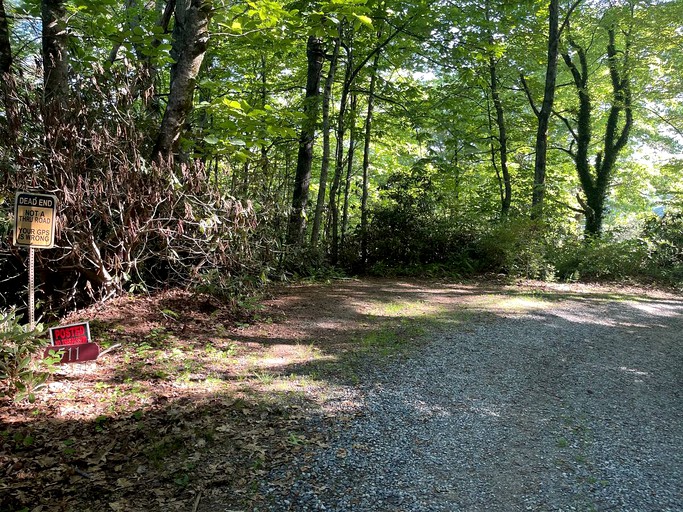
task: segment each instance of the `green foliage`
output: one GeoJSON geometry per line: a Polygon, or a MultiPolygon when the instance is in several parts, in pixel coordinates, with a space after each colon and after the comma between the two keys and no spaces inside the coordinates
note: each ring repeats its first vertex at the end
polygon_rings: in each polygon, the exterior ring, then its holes
{"type": "MultiPolygon", "coordinates": [[[[41,338],[45,332],[42,324],[38,324],[33,331],[20,323],[21,317],[13,308],[7,311],[0,312],[0,380],[5,386],[4,393],[17,401],[27,400],[31,402],[35,401],[35,393],[45,386],[49,372],[39,370],[36,358],[42,358],[42,352],[46,345],[45,339],[41,338]]],[[[61,358],[57,355],[56,358],[49,359],[44,363],[49,367],[61,358]]]]}
{"type": "Polygon", "coordinates": [[[554,278],[555,270],[546,258],[552,237],[547,226],[530,220],[526,218],[509,218],[497,223],[489,230],[482,234],[478,241],[476,259],[479,272],[487,272],[500,273],[513,277],[550,280],[554,278]]]}
{"type": "MultiPolygon", "coordinates": [[[[381,189],[386,199],[374,207],[370,214],[370,220],[368,228],[368,266],[374,273],[385,274],[391,269],[402,269],[403,273],[426,266],[443,265],[467,271],[470,266],[468,254],[471,238],[467,230],[455,224],[447,213],[441,209],[442,192],[435,184],[435,170],[417,166],[406,172],[399,172],[391,174],[381,189]]],[[[361,233],[357,232],[350,239],[345,252],[347,265],[354,267],[349,248],[358,244],[361,233]]]]}
{"type": "Polygon", "coordinates": [[[683,212],[675,212],[667,213],[663,218],[653,218],[646,222],[643,231],[643,237],[648,242],[649,252],[646,268],[647,274],[656,279],[677,287],[683,286],[683,212]]]}
{"type": "Polygon", "coordinates": [[[606,236],[602,238],[596,238],[586,241],[576,240],[572,243],[566,245],[561,252],[551,256],[559,278],[563,280],[586,280],[590,281],[597,280],[620,281],[635,279],[643,275],[643,266],[648,254],[647,245],[641,240],[636,239],[616,240],[606,236]]]}
{"type": "MultiPolygon", "coordinates": [[[[559,278],[621,279],[635,274],[672,283],[681,281],[679,222],[672,216],[649,222],[641,234],[631,221],[680,195],[681,110],[681,2],[634,2],[634,16],[612,3],[579,3],[564,33],[561,48],[569,48],[568,36],[590,48],[590,90],[594,108],[594,134],[603,134],[613,93],[604,52],[608,22],[634,31],[628,73],[633,88],[635,124],[607,192],[605,231],[628,222],[642,241],[611,238],[586,244],[576,235],[585,219],[569,213],[579,208],[576,197],[582,186],[574,168],[577,146],[569,126],[576,117],[576,90],[557,87],[555,115],[550,124],[545,226],[526,222],[532,192],[535,124],[546,72],[548,3],[538,0],[484,5],[480,2],[369,2],[361,0],[214,2],[206,53],[174,162],[154,165],[150,160],[173,77],[171,53],[175,16],[160,26],[165,2],[66,0],[70,94],[65,99],[53,137],[46,131],[40,66],[14,66],[10,74],[17,87],[7,93],[21,123],[11,128],[4,99],[0,105],[0,273],[10,279],[0,295],[7,305],[16,303],[26,280],[24,260],[8,244],[14,191],[28,187],[57,191],[60,202],[57,248],[39,254],[37,266],[47,313],[120,294],[182,285],[232,300],[274,278],[336,276],[328,260],[332,212],[324,210],[327,238],[313,249],[283,247],[293,190],[306,81],[306,40],[312,33],[322,37],[328,56],[338,36],[344,49],[331,88],[330,124],[336,127],[343,109],[345,134],[333,159],[349,163],[348,177],[337,193],[350,201],[339,256],[346,269],[457,276],[485,273],[548,279],[559,278]],[[502,176],[493,153],[502,141],[495,139],[490,60],[495,60],[497,88],[505,113],[512,202],[508,220],[500,220],[502,176]],[[362,166],[370,77],[374,75],[374,112],[368,147],[368,232],[360,233],[362,166]],[[356,109],[339,105],[344,81],[350,78],[356,109]],[[351,126],[355,126],[355,160],[349,157],[351,126]],[[519,87],[520,72],[529,84],[529,98],[519,87]],[[362,238],[368,240],[368,261],[361,261],[362,238]]],[[[40,62],[40,1],[6,2],[14,63],[40,62]]],[[[321,132],[315,140],[311,192],[320,190],[321,132]]],[[[571,83],[571,73],[560,59],[558,83],[571,83]]],[[[589,154],[605,153],[595,137],[589,154]]],[[[330,74],[330,60],[324,60],[323,77],[330,74]]],[[[313,219],[311,194],[305,216],[313,219]]],[[[332,148],[342,131],[332,130],[332,148]]],[[[617,48],[627,48],[619,34],[617,48]]]]}

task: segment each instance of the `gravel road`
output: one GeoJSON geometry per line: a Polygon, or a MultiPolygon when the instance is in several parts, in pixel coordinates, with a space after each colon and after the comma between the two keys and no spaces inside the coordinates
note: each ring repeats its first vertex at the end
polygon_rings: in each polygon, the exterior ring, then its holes
{"type": "Polygon", "coordinates": [[[405,359],[371,370],[360,386],[344,388],[327,406],[327,415],[343,420],[311,420],[311,428],[329,428],[327,447],[309,446],[291,466],[274,470],[261,490],[269,504],[257,510],[284,511],[513,511],[520,510],[549,511],[683,511],[683,301],[675,299],[610,300],[597,296],[568,296],[558,301],[545,302],[520,310],[501,309],[431,335],[426,346],[405,359]]]}

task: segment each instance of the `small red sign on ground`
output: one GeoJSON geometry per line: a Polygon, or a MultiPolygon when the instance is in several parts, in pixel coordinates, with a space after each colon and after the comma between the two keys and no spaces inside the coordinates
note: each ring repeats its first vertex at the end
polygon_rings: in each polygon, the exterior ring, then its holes
{"type": "Polygon", "coordinates": [[[96,360],[99,355],[99,346],[94,343],[85,343],[87,344],[56,346],[51,346],[46,348],[44,352],[44,357],[49,357],[53,353],[61,353],[61,358],[60,363],[73,363],[96,360]]]}
{"type": "Polygon", "coordinates": [[[90,336],[89,325],[86,321],[85,323],[75,324],[50,328],[50,335],[53,346],[61,346],[80,345],[90,343],[90,336]]]}

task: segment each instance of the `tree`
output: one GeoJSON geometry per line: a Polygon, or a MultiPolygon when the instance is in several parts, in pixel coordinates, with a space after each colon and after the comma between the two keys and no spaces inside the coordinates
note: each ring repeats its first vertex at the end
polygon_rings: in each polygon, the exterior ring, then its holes
{"type": "Polygon", "coordinates": [[[10,31],[7,14],[2,0],[0,0],[0,94],[4,106],[6,126],[5,127],[5,134],[11,140],[16,139],[20,124],[19,116],[17,107],[16,88],[16,84],[12,68],[13,64],[13,60],[10,39],[10,31]]]}
{"type": "MultiPolygon", "coordinates": [[[[371,69],[370,84],[368,94],[367,108],[365,124],[362,171],[362,188],[361,211],[361,262],[363,266],[367,265],[368,253],[368,207],[370,176],[370,151],[374,110],[375,94],[380,53],[375,54],[371,69]]],[[[381,38],[381,31],[377,36],[381,38]]]]}
{"type": "Polygon", "coordinates": [[[575,125],[566,117],[562,117],[576,145],[576,150],[569,150],[576,167],[584,197],[576,196],[586,217],[585,230],[587,237],[599,237],[602,231],[606,200],[618,155],[626,147],[633,121],[632,95],[630,82],[631,26],[623,32],[623,49],[618,51],[616,37],[617,25],[611,25],[606,28],[608,38],[606,53],[612,95],[602,141],[602,149],[596,154],[594,166],[590,164],[589,154],[593,141],[593,114],[588,56],[586,48],[570,36],[568,48],[561,55],[572,76],[573,82],[579,102],[578,111],[575,125]]]}
{"type": "Polygon", "coordinates": [[[43,68],[43,95],[46,106],[62,104],[67,98],[69,94],[68,73],[68,34],[66,24],[66,10],[64,0],[42,0],[42,46],[43,68]]]}
{"type": "Polygon", "coordinates": [[[537,108],[523,74],[521,76],[522,84],[538,121],[538,126],[536,135],[534,165],[534,178],[532,196],[532,219],[539,219],[542,215],[545,192],[549,122],[552,114],[555,96],[560,37],[564,28],[568,24],[571,14],[583,0],[575,0],[566,13],[562,27],[559,24],[559,16],[560,6],[559,0],[550,0],[548,21],[549,26],[544,93],[541,108],[537,108]]]}
{"type": "Polygon", "coordinates": [[[311,242],[313,246],[317,246],[320,236],[320,231],[325,203],[330,160],[330,106],[333,86],[338,62],[341,44],[341,33],[340,36],[335,38],[334,43],[333,52],[329,58],[330,63],[325,83],[324,90],[322,110],[322,127],[323,139],[322,158],[318,193],[311,236],[311,242]]]}
{"type": "Polygon", "coordinates": [[[168,101],[152,153],[152,159],[158,162],[173,160],[174,153],[178,151],[181,133],[188,115],[192,109],[196,81],[208,46],[209,38],[208,25],[212,10],[211,0],[175,0],[175,24],[173,30],[173,41],[171,53],[174,63],[171,68],[168,101]]]}
{"type": "Polygon", "coordinates": [[[320,99],[319,87],[324,59],[324,48],[322,38],[311,35],[307,41],[307,70],[306,91],[304,105],[304,120],[300,133],[291,212],[288,225],[287,240],[290,245],[298,245],[302,243],[305,229],[305,211],[308,201],[316,126],[318,115],[320,99]]]}
{"type": "MultiPolygon", "coordinates": [[[[497,59],[491,52],[488,57],[488,67],[490,80],[489,85],[490,91],[495,113],[495,117],[490,115],[488,119],[494,118],[498,134],[492,135],[491,146],[491,161],[499,178],[501,202],[501,217],[507,217],[509,213],[512,197],[512,191],[510,173],[508,166],[508,139],[504,108],[500,95],[498,81],[497,59]],[[498,143],[497,151],[500,168],[500,173],[496,164],[496,148],[494,140],[498,143]]],[[[493,39],[491,35],[490,44],[493,45],[493,39]]]]}

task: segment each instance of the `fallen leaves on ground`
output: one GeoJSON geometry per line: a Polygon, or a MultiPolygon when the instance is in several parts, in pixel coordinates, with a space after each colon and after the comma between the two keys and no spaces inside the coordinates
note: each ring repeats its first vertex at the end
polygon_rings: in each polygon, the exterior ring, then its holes
{"type": "Polygon", "coordinates": [[[183,292],[171,292],[156,298],[135,298],[81,314],[90,321],[98,343],[123,345],[94,362],[61,367],[35,404],[15,404],[4,398],[0,402],[0,511],[73,511],[193,510],[202,494],[216,488],[231,490],[234,508],[241,508],[257,495],[258,481],[270,467],[281,462],[301,448],[291,439],[303,439],[300,393],[259,394],[255,388],[262,383],[249,378],[250,369],[236,364],[240,357],[258,358],[262,347],[236,343],[226,325],[236,324],[231,312],[205,297],[197,298],[183,292]]]}

